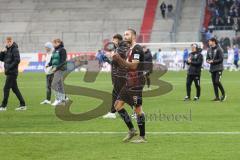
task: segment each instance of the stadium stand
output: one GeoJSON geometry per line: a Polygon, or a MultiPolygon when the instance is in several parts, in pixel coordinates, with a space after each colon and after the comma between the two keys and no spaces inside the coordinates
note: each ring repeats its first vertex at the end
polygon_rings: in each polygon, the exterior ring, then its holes
{"type": "Polygon", "coordinates": [[[113,33],[123,33],[124,30],[129,27],[134,27],[139,33],[141,25],[145,6],[145,0],[123,0],[119,1],[105,0],[89,0],[85,1],[77,0],[50,0],[52,1],[44,0],[26,0],[23,1],[0,0],[0,42],[8,35],[12,35],[19,44],[21,52],[42,51],[42,44],[50,40],[54,37],[59,37],[64,40],[66,47],[69,51],[89,51],[96,50],[96,48],[101,48],[103,40],[111,37],[113,33]],[[94,1],[94,5],[92,5],[94,1]]]}

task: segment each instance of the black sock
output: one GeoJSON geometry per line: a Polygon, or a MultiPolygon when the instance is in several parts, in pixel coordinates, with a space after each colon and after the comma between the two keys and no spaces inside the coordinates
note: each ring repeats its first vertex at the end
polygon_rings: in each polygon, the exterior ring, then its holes
{"type": "Polygon", "coordinates": [[[140,136],[143,137],[145,136],[145,117],[144,113],[140,115],[137,115],[137,122],[140,132],[140,136]]]}
{"type": "Polygon", "coordinates": [[[126,110],[124,108],[118,111],[118,112],[121,117],[122,118],[129,129],[130,130],[132,130],[134,127],[132,123],[131,119],[126,110]]]}

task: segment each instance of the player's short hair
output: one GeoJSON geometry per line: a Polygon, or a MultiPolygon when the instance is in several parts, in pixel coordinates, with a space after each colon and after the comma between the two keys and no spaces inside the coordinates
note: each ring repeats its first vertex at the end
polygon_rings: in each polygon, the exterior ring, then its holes
{"type": "Polygon", "coordinates": [[[132,34],[136,36],[137,34],[135,30],[131,28],[126,29],[132,33],[132,34]]]}
{"type": "Polygon", "coordinates": [[[7,37],[6,38],[7,41],[12,41],[14,39],[10,36],[9,36],[7,37]]]}
{"type": "Polygon", "coordinates": [[[212,38],[208,40],[216,43],[214,44],[218,44],[218,40],[216,38],[212,37],[212,38]]]}
{"type": "Polygon", "coordinates": [[[123,39],[122,35],[118,34],[115,34],[113,37],[113,39],[118,39],[120,41],[124,40],[123,39]]]}

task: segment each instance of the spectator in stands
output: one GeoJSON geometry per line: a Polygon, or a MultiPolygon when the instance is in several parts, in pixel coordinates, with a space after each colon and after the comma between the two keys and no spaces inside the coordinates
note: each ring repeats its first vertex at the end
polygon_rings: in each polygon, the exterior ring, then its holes
{"type": "Polygon", "coordinates": [[[167,7],[164,1],[163,1],[160,6],[161,13],[163,18],[165,19],[166,15],[166,9],[167,7]]]}
{"type": "Polygon", "coordinates": [[[172,14],[173,10],[173,5],[171,4],[169,4],[167,5],[168,17],[173,17],[173,12],[172,14]]]}
{"type": "Polygon", "coordinates": [[[189,52],[188,54],[188,50],[189,49],[185,48],[183,54],[183,68],[184,70],[187,63],[188,59],[189,52]]]}

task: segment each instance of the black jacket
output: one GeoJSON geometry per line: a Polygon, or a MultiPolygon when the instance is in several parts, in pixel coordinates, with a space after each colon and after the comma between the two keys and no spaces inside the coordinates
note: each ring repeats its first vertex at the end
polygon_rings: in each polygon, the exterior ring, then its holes
{"type": "Polygon", "coordinates": [[[203,62],[203,57],[201,53],[199,52],[191,52],[189,55],[189,60],[190,58],[191,62],[190,64],[187,60],[187,64],[189,65],[188,71],[188,75],[199,75],[201,74],[201,70],[203,62]]]}
{"type": "Polygon", "coordinates": [[[144,69],[146,72],[150,72],[151,73],[153,69],[153,57],[150,50],[148,48],[147,50],[144,54],[144,69]]]}
{"type": "Polygon", "coordinates": [[[4,62],[5,75],[18,75],[18,66],[20,62],[20,56],[18,48],[18,45],[14,42],[12,46],[8,48],[7,46],[6,49],[8,49],[4,52],[1,52],[0,55],[0,61],[4,62]]]}
{"type": "Polygon", "coordinates": [[[214,63],[210,64],[210,72],[223,71],[224,67],[223,69],[223,65],[224,55],[222,49],[218,46],[214,47],[212,47],[208,49],[207,54],[206,60],[213,60],[213,62],[214,63]]]}

